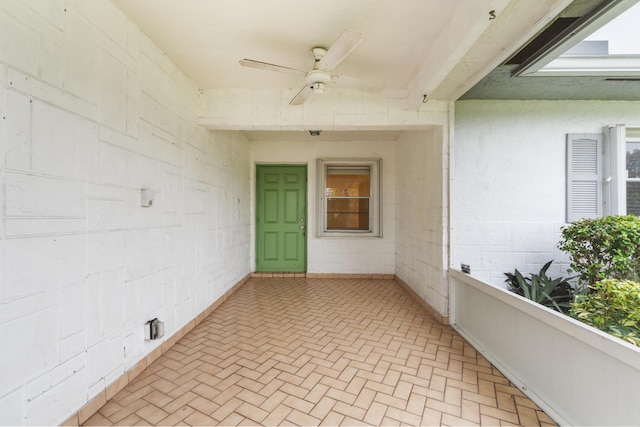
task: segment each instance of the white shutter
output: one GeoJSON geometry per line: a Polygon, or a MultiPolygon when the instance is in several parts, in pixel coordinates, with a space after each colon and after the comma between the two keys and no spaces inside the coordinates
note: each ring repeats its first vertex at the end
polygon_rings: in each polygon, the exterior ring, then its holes
{"type": "Polygon", "coordinates": [[[567,134],[567,222],[572,222],[584,218],[593,218],[602,216],[602,134],[567,134]]]}

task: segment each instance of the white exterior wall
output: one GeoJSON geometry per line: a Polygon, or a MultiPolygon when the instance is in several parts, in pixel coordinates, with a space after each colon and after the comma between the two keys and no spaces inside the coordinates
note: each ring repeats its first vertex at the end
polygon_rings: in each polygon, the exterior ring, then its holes
{"type": "Polygon", "coordinates": [[[318,142],[300,141],[260,141],[251,143],[251,203],[252,209],[251,222],[251,265],[255,270],[255,165],[260,164],[307,164],[308,183],[307,206],[307,272],[329,274],[395,274],[395,188],[396,170],[395,151],[396,143],[392,141],[322,141],[318,142]],[[382,158],[382,237],[317,237],[317,181],[316,160],[321,158],[343,159],[374,158],[382,158]]]}
{"type": "Polygon", "coordinates": [[[448,282],[447,278],[448,254],[447,232],[448,204],[447,186],[448,174],[448,151],[442,148],[448,145],[443,139],[443,128],[439,126],[427,131],[404,132],[397,144],[396,214],[397,222],[396,275],[406,283],[424,300],[443,317],[448,316],[448,282]]]}
{"type": "Polygon", "coordinates": [[[504,282],[504,272],[512,272],[515,268],[528,273],[539,271],[542,265],[551,259],[555,261],[549,274],[567,276],[568,261],[565,254],[556,248],[560,235],[560,227],[565,224],[565,187],[566,133],[601,133],[603,126],[611,124],[637,124],[640,118],[640,102],[570,101],[460,101],[456,104],[455,125],[455,140],[452,147],[453,171],[451,195],[452,241],[452,267],[459,269],[461,263],[469,264],[473,276],[495,284],[504,282]]]}
{"type": "Polygon", "coordinates": [[[63,421],[162,343],[143,341],[143,323],[156,316],[165,321],[167,338],[198,315],[249,272],[249,143],[241,134],[228,132],[209,133],[196,125],[198,90],[117,8],[105,1],[78,2],[58,1],[31,2],[3,1],[0,5],[0,199],[0,366],[0,424],[54,425],[63,421]],[[140,189],[155,190],[155,201],[151,208],[140,207],[140,189]]]}

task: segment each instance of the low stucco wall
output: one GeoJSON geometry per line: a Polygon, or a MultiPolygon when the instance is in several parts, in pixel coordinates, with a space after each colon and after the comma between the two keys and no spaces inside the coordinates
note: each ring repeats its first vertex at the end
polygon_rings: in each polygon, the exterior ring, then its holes
{"type": "Polygon", "coordinates": [[[499,288],[457,271],[450,271],[452,301],[451,325],[492,363],[550,416],[562,425],[636,425],[640,419],[640,359],[640,349],[575,320],[499,288]]]}

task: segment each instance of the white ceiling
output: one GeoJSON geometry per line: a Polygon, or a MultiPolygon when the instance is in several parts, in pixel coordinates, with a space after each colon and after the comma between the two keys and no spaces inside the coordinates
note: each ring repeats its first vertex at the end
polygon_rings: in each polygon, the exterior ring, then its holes
{"type": "Polygon", "coordinates": [[[303,82],[299,77],[242,67],[237,62],[244,57],[308,71],[312,68],[313,60],[309,50],[315,46],[329,47],[345,29],[355,29],[364,35],[366,41],[335,69],[336,73],[384,83],[391,89],[404,89],[409,85],[427,55],[430,40],[434,40],[447,24],[454,10],[453,3],[490,2],[486,0],[403,0],[399,1],[379,0],[324,0],[320,1],[294,0],[115,0],[116,5],[132,18],[200,88],[281,88],[300,87],[303,82]]]}
{"type": "MultiPolygon", "coordinates": [[[[445,78],[451,68],[458,64],[488,26],[496,27],[517,19],[529,22],[510,22],[520,26],[521,36],[526,37],[532,26],[540,23],[540,10],[547,12],[568,0],[379,0],[113,0],[178,66],[201,89],[232,88],[300,88],[304,83],[302,77],[243,67],[237,62],[244,58],[282,65],[307,71],[312,68],[313,60],[309,50],[315,46],[329,47],[346,28],[361,31],[366,40],[332,72],[336,74],[350,76],[385,84],[387,94],[396,98],[405,96],[409,90],[420,92],[422,88],[432,90],[445,78]],[[504,17],[502,12],[521,4],[530,5],[528,16],[504,17]]],[[[506,46],[474,46],[482,51],[484,60],[489,61],[506,46]]],[[[416,99],[422,99],[422,93],[415,93],[416,99]]]]}

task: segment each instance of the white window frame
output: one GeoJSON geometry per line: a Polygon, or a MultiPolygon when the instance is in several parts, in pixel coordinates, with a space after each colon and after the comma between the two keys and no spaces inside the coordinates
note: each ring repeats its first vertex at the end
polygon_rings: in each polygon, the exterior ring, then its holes
{"type": "Polygon", "coordinates": [[[640,178],[629,178],[628,173],[626,169],[626,165],[627,143],[631,142],[636,143],[640,143],[640,127],[632,126],[626,127],[625,138],[623,148],[623,156],[621,160],[622,164],[622,169],[624,172],[624,181],[621,186],[622,195],[624,196],[624,207],[623,214],[629,214],[627,207],[627,194],[626,196],[627,184],[630,182],[640,182],[640,178]]]}
{"type": "MultiPolygon", "coordinates": [[[[626,168],[626,142],[640,142],[640,126],[610,125],[603,128],[602,134],[567,134],[567,222],[572,222],[584,218],[592,218],[602,216],[627,214],[626,195],[626,187],[629,180],[626,168]],[[586,143],[597,147],[597,167],[584,169],[586,165],[594,163],[591,155],[584,157],[585,150],[581,151],[580,144],[584,148],[586,143]],[[587,186],[593,189],[594,194],[584,190],[587,186]],[[595,182],[596,186],[588,184],[595,182]]],[[[640,181],[640,179],[632,179],[632,181],[640,181]]]]}
{"type": "Polygon", "coordinates": [[[640,126],[632,125],[612,125],[604,128],[604,140],[603,155],[604,159],[603,174],[603,186],[604,202],[603,211],[604,215],[627,215],[626,194],[626,189],[628,178],[628,174],[626,168],[626,145],[628,141],[633,142],[640,142],[640,126]]]}
{"type": "Polygon", "coordinates": [[[382,174],[381,159],[318,159],[317,166],[317,237],[382,237],[382,205],[381,201],[382,191],[382,174]],[[370,172],[369,230],[327,230],[327,198],[325,193],[326,189],[326,181],[328,169],[334,167],[350,167],[359,168],[368,167],[370,172]]]}
{"type": "Polygon", "coordinates": [[[622,187],[626,186],[626,154],[625,147],[626,127],[623,125],[611,125],[603,127],[603,178],[602,182],[603,188],[603,216],[623,214],[626,210],[626,189],[622,187]]]}

